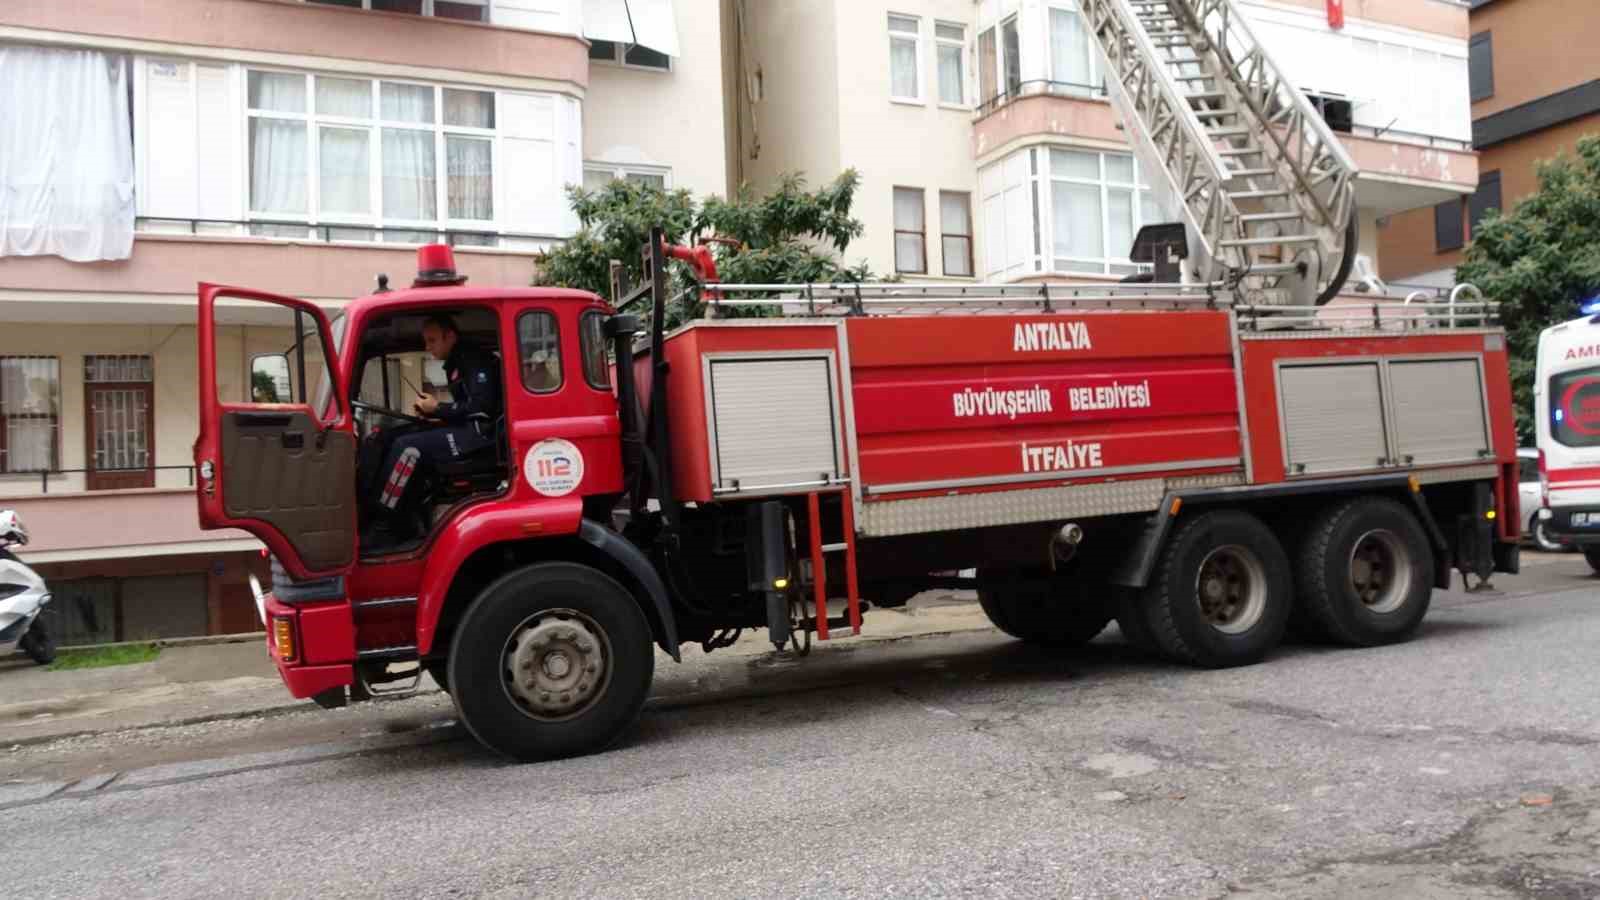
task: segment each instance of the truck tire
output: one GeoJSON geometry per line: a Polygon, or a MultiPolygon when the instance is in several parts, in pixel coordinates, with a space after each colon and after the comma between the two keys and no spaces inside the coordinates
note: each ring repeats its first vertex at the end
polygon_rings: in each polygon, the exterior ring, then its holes
{"type": "Polygon", "coordinates": [[[1328,639],[1351,646],[1377,646],[1406,640],[1415,633],[1430,605],[1433,586],[1433,554],[1427,536],[1413,514],[1399,503],[1385,497],[1365,496],[1342,502],[1318,516],[1302,544],[1296,564],[1297,595],[1305,613],[1328,639]]]}
{"type": "MultiPolygon", "coordinates": [[[[1104,597],[1097,597],[1092,585],[1064,578],[1053,582],[1040,582],[1008,588],[983,587],[978,590],[980,606],[993,624],[1003,632],[1027,643],[1056,649],[1075,647],[1089,642],[1102,631],[1112,618],[1111,608],[1104,597]]],[[[998,577],[1001,573],[979,571],[980,579],[998,577]]]]}
{"type": "Polygon", "coordinates": [[[513,759],[528,761],[567,757],[600,751],[618,740],[637,719],[653,679],[654,655],[650,628],[642,610],[628,590],[608,575],[583,565],[556,562],[532,565],[507,574],[481,591],[459,623],[450,648],[447,679],[462,723],[482,744],[513,759]]]}
{"type": "Polygon", "coordinates": [[[1591,546],[1583,548],[1583,552],[1585,557],[1595,574],[1600,575],[1600,546],[1591,546]]]}
{"type": "Polygon", "coordinates": [[[1140,591],[1133,589],[1121,589],[1116,608],[1116,622],[1126,642],[1135,649],[1145,653],[1157,654],[1161,652],[1148,623],[1144,619],[1140,591]]]}
{"type": "Polygon", "coordinates": [[[1168,541],[1151,580],[1139,597],[1142,615],[1160,652],[1175,661],[1207,668],[1221,668],[1253,664],[1277,646],[1283,637],[1292,603],[1292,580],[1286,555],[1270,529],[1254,516],[1237,510],[1217,510],[1196,515],[1181,524],[1168,541]]]}

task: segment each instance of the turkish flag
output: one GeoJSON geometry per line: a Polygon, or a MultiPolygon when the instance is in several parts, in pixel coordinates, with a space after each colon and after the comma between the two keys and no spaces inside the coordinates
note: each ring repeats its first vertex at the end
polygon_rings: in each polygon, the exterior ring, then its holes
{"type": "Polygon", "coordinates": [[[1336,29],[1341,29],[1344,25],[1344,0],[1326,0],[1328,21],[1331,28],[1336,29]]]}

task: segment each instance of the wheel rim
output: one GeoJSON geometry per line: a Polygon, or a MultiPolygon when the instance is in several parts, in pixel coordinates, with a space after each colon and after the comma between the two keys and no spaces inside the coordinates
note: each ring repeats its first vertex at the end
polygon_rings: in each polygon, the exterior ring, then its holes
{"type": "Polygon", "coordinates": [[[1262,617],[1266,606],[1266,577],[1264,567],[1255,554],[1243,546],[1228,545],[1211,550],[1202,561],[1196,579],[1195,592],[1202,620],[1218,631],[1228,635],[1240,634],[1254,627],[1262,617]]]}
{"type": "Polygon", "coordinates": [[[1536,545],[1542,550],[1551,551],[1549,550],[1559,549],[1559,544],[1549,536],[1545,520],[1536,520],[1534,527],[1534,537],[1536,545]]]}
{"type": "Polygon", "coordinates": [[[1366,532],[1353,544],[1348,568],[1350,587],[1365,608],[1371,612],[1380,614],[1392,612],[1404,604],[1411,587],[1411,573],[1410,556],[1399,536],[1387,530],[1380,529],[1366,532]]]}
{"type": "Polygon", "coordinates": [[[513,629],[502,653],[502,681],[508,695],[522,712],[541,721],[561,721],[578,716],[594,705],[605,692],[611,676],[612,651],[605,631],[586,614],[570,609],[554,609],[538,612],[513,629]]]}

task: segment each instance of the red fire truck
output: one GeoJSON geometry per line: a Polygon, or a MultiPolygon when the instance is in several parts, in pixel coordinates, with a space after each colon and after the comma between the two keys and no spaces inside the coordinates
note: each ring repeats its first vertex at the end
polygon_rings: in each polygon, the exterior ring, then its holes
{"type": "Polygon", "coordinates": [[[711,651],[756,628],[781,648],[860,633],[865,610],[897,606],[928,587],[971,587],[996,626],[1021,640],[1060,648],[1090,641],[1115,619],[1126,640],[1178,662],[1212,668],[1255,663],[1275,648],[1290,624],[1337,643],[1364,647],[1407,639],[1418,629],[1435,587],[1517,569],[1516,454],[1504,337],[1489,303],[1252,308],[1230,300],[1223,285],[718,285],[709,249],[668,245],[657,232],[644,252],[649,278],[612,301],[574,290],[461,285],[446,247],[423,247],[417,285],[356,299],[333,322],[309,302],[212,284],[200,286],[201,433],[195,447],[201,523],[256,534],[272,553],[272,585],[255,587],[271,654],[291,694],[333,707],[429,672],[454,698],[462,723],[487,746],[522,760],[577,754],[607,747],[635,720],[651,684],[655,647],[677,660],[688,642],[711,651]],[[401,408],[442,381],[420,357],[422,320],[439,312],[501,362],[505,410],[487,451],[425,470],[426,521],[420,538],[398,547],[360,547],[361,485],[372,477],[368,448],[418,426],[401,408]],[[664,309],[698,297],[707,315],[667,333],[664,309]],[[626,309],[649,297],[648,328],[626,309]]]}

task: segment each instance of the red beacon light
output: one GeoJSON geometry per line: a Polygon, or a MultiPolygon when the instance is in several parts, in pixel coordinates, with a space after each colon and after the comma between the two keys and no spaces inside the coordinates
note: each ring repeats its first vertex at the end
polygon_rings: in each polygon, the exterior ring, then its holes
{"type": "Polygon", "coordinates": [[[417,254],[417,274],[412,286],[419,287],[458,285],[465,283],[468,277],[456,273],[452,247],[444,244],[429,244],[419,247],[417,254]]]}

